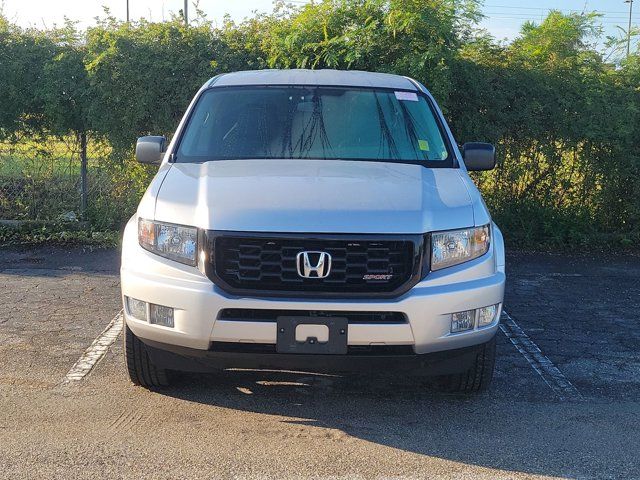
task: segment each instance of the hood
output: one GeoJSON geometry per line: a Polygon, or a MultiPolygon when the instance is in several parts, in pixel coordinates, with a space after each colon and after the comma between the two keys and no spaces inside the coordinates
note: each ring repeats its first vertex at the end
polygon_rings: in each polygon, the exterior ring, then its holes
{"type": "Polygon", "coordinates": [[[419,233],[472,226],[474,221],[471,199],[460,169],[451,168],[431,169],[412,164],[331,160],[230,160],[191,164],[173,164],[165,176],[156,197],[155,220],[215,230],[262,232],[354,233],[419,233]]]}

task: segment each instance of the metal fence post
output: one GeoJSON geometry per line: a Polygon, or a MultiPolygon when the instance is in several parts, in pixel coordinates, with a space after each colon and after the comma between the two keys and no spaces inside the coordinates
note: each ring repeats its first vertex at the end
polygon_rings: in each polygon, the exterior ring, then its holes
{"type": "Polygon", "coordinates": [[[81,163],[81,216],[83,220],[86,220],[86,216],[88,200],[87,170],[87,138],[86,133],[80,133],[80,145],[81,149],[80,153],[81,163]]]}

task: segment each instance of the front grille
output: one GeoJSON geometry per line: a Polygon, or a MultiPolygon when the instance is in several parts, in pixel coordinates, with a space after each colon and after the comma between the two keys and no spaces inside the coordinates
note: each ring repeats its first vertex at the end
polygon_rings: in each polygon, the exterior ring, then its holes
{"type": "Polygon", "coordinates": [[[405,314],[400,312],[371,312],[349,311],[321,311],[299,310],[257,309],[249,309],[232,308],[221,310],[218,316],[219,321],[220,320],[262,322],[276,322],[278,317],[283,316],[314,317],[322,318],[327,317],[336,317],[347,318],[349,324],[403,324],[407,323],[407,318],[405,314]]]}
{"type": "Polygon", "coordinates": [[[329,296],[354,297],[376,295],[397,296],[411,288],[420,278],[423,266],[424,235],[339,235],[259,234],[224,232],[206,232],[205,246],[208,250],[207,276],[219,286],[230,293],[268,296],[293,294],[307,296],[329,296]],[[298,273],[297,257],[299,252],[325,252],[331,256],[331,268],[327,278],[303,278],[298,273]]]}

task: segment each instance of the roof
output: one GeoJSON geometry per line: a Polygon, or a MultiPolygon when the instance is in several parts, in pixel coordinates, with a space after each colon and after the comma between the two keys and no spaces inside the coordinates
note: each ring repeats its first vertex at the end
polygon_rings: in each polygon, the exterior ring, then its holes
{"type": "Polygon", "coordinates": [[[269,70],[259,70],[245,71],[223,74],[211,80],[208,86],[216,86],[273,85],[312,85],[335,86],[370,87],[418,90],[415,84],[407,78],[398,75],[360,71],[350,71],[323,69],[319,70],[299,69],[280,70],[271,69],[269,70]]]}

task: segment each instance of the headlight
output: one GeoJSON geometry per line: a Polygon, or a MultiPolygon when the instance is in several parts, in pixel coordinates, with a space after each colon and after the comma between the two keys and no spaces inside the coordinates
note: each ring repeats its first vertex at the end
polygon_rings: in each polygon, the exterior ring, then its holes
{"type": "Polygon", "coordinates": [[[139,219],[138,228],[138,237],[140,245],[145,249],[159,255],[184,264],[195,266],[197,259],[197,229],[193,227],[180,226],[147,220],[139,219]]]}
{"type": "Polygon", "coordinates": [[[488,251],[490,244],[490,225],[484,225],[484,226],[465,229],[433,233],[432,238],[431,270],[437,270],[462,263],[479,257],[483,255],[488,251]]]}

